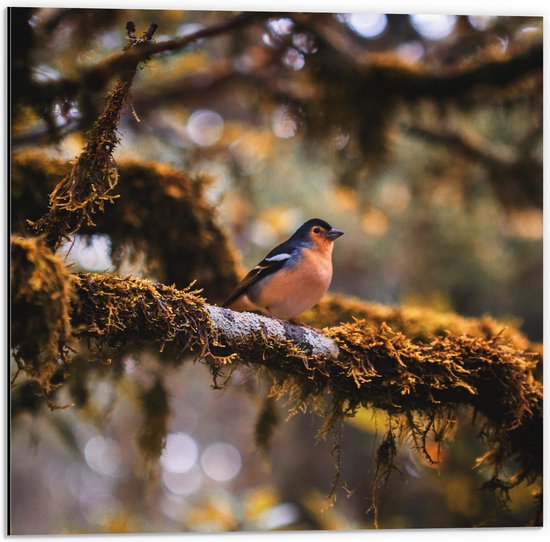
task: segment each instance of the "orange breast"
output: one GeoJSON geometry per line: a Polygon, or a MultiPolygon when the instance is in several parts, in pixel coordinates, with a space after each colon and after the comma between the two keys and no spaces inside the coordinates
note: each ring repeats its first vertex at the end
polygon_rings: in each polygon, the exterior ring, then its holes
{"type": "Polygon", "coordinates": [[[253,302],[264,309],[273,316],[286,319],[296,316],[315,305],[319,301],[329,288],[332,277],[332,263],[330,254],[311,249],[303,249],[303,258],[294,265],[282,269],[249,290],[248,295],[253,302]]]}

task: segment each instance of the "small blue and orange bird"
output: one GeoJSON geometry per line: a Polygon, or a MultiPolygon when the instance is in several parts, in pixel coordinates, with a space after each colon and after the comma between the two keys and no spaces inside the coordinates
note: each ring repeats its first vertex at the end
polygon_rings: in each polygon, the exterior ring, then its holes
{"type": "Polygon", "coordinates": [[[307,221],[286,241],[276,247],[257,265],[248,273],[222,306],[236,310],[258,310],[267,315],[283,319],[293,318],[318,303],[329,287],[332,279],[332,254],[334,241],[345,232],[334,228],[324,220],[316,218],[307,221]]]}

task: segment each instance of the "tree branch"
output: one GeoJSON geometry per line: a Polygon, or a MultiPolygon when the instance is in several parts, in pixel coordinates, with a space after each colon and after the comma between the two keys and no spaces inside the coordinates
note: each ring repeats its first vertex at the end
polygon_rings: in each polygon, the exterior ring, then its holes
{"type": "MultiPolygon", "coordinates": [[[[506,459],[517,459],[521,465],[512,483],[526,479],[533,481],[542,471],[542,386],[534,377],[535,355],[519,350],[500,336],[482,338],[450,333],[428,337],[418,342],[384,324],[374,326],[368,320],[360,320],[319,331],[249,313],[239,313],[206,304],[196,293],[132,277],[122,278],[110,275],[81,274],[68,277],[56,268],[43,266],[42,258],[56,258],[37,242],[14,238],[12,242],[12,273],[34,276],[34,288],[29,289],[26,282],[15,283],[13,317],[21,325],[39,327],[52,302],[59,299],[54,291],[65,291],[69,282],[74,297],[70,319],[73,338],[88,341],[99,358],[111,357],[113,351],[150,345],[182,355],[191,352],[205,360],[215,375],[242,365],[255,369],[264,368],[272,374],[276,383],[275,391],[293,393],[304,404],[314,404],[324,397],[331,397],[330,409],[325,413],[329,427],[337,418],[353,415],[360,406],[382,409],[407,421],[409,430],[424,443],[430,427],[450,423],[453,411],[460,405],[468,406],[483,414],[487,421],[484,433],[490,449],[486,458],[494,464],[496,477],[506,459]],[[429,420],[428,426],[419,424],[418,417],[429,420]],[[49,284],[46,294],[40,284],[49,284]]],[[[22,353],[36,350],[46,338],[20,334],[14,344],[21,368],[34,367],[33,377],[41,376],[35,359],[25,360],[22,353]]],[[[62,303],[71,303],[65,295],[62,303]]]]}
{"type": "Polygon", "coordinates": [[[43,233],[49,246],[56,249],[69,234],[78,231],[83,224],[93,225],[92,215],[97,211],[103,211],[106,202],[112,203],[116,197],[112,193],[118,181],[118,169],[112,153],[120,138],[117,132],[123,107],[127,100],[136,70],[141,58],[140,53],[148,46],[157,27],[154,23],[140,40],[134,37],[135,26],[130,21],[126,27],[130,41],[122,56],[127,60],[114,89],[108,94],[104,108],[87,135],[86,146],[75,162],[69,174],[62,178],[51,193],[48,213],[31,225],[35,233],[43,233]]]}
{"type": "Polygon", "coordinates": [[[431,143],[449,147],[459,152],[469,159],[478,162],[486,168],[491,169],[501,167],[510,167],[512,160],[508,160],[504,157],[498,158],[491,153],[481,148],[480,145],[468,140],[464,135],[448,131],[437,131],[418,125],[409,125],[404,127],[405,131],[411,135],[421,138],[431,143]]]}
{"type": "MultiPolygon", "coordinates": [[[[438,131],[418,125],[411,125],[403,127],[407,133],[436,145],[444,146],[460,154],[470,161],[480,164],[487,172],[489,180],[493,186],[496,195],[506,206],[517,207],[521,204],[542,207],[542,187],[543,177],[542,164],[531,158],[525,148],[516,156],[504,156],[483,148],[478,142],[472,141],[465,135],[449,131],[438,131]],[[518,184],[519,177],[523,182],[518,184]]],[[[536,135],[526,138],[527,143],[533,144],[532,140],[536,135]]],[[[538,135],[538,127],[533,133],[538,135]]]]}
{"type": "Polygon", "coordinates": [[[460,97],[477,86],[500,87],[505,86],[532,72],[542,72],[543,64],[543,46],[542,41],[523,49],[510,51],[499,59],[482,53],[470,58],[470,62],[435,68],[427,65],[411,65],[400,60],[396,54],[374,54],[370,51],[350,47],[348,40],[319,22],[316,18],[308,19],[306,15],[306,23],[310,23],[322,45],[324,54],[333,57],[332,63],[341,71],[358,80],[364,80],[364,87],[372,86],[373,90],[384,96],[388,94],[406,99],[415,99],[421,96],[428,96],[434,98],[460,97]]]}
{"type": "MultiPolygon", "coordinates": [[[[196,279],[196,285],[210,301],[221,302],[236,285],[239,279],[238,266],[239,259],[217,219],[218,213],[205,194],[211,182],[208,177],[198,175],[191,177],[184,172],[158,163],[118,161],[119,181],[116,187],[116,205],[110,206],[108,213],[95,213],[93,226],[82,224],[78,234],[84,236],[101,235],[108,236],[111,259],[116,266],[125,260],[129,253],[142,255],[148,273],[164,283],[184,287],[196,279]]],[[[48,200],[47,193],[54,189],[56,180],[69,174],[71,166],[64,161],[51,158],[39,152],[24,151],[13,154],[11,162],[11,178],[13,210],[11,220],[12,232],[22,235],[26,233],[26,219],[36,220],[47,211],[48,200]]]]}
{"type": "Polygon", "coordinates": [[[182,49],[191,44],[205,38],[218,36],[230,31],[267,18],[271,14],[252,12],[243,12],[220,22],[207,26],[187,35],[160,42],[151,42],[139,48],[134,49],[126,53],[118,53],[93,66],[83,70],[80,76],[74,79],[68,78],[40,85],[44,93],[56,95],[74,96],[79,89],[90,85],[94,88],[101,88],[115,75],[122,72],[132,65],[143,61],[156,54],[167,52],[175,52],[182,49]]]}

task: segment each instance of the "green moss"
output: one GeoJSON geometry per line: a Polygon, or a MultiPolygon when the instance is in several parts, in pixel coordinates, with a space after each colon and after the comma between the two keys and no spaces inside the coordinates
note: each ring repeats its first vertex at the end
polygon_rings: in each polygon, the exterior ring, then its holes
{"type": "MultiPolygon", "coordinates": [[[[404,105],[415,115],[415,107],[427,99],[440,111],[448,111],[450,106],[469,109],[474,104],[508,104],[524,96],[535,97],[540,94],[540,75],[542,71],[542,48],[539,42],[521,51],[512,51],[496,60],[489,51],[477,51],[475,62],[466,62],[445,66],[430,62],[412,63],[403,61],[395,52],[378,53],[354,48],[353,41],[333,28],[325,27],[312,19],[310,23],[316,37],[317,53],[309,57],[305,68],[300,74],[310,90],[306,96],[289,92],[286,97],[288,103],[300,112],[305,132],[304,141],[316,147],[321,142],[327,144],[340,126],[350,137],[345,151],[336,156],[335,166],[343,183],[357,187],[391,157],[392,138],[395,134],[395,120],[404,105]]],[[[529,188],[524,186],[522,196],[530,203],[540,204],[540,190],[535,194],[529,194],[529,188]]],[[[512,207],[515,202],[503,197],[512,207]]]]}
{"type": "Polygon", "coordinates": [[[112,153],[120,138],[117,131],[123,106],[127,100],[132,81],[131,77],[124,80],[120,80],[107,97],[105,108],[87,135],[87,144],[72,166],[70,172],[59,181],[49,196],[49,212],[31,225],[35,233],[44,234],[47,244],[56,249],[68,235],[79,230],[83,224],[93,226],[93,214],[104,211],[105,203],[112,203],[116,198],[114,190],[118,182],[118,169],[112,153]]]}
{"type": "MultiPolygon", "coordinates": [[[[170,167],[154,163],[121,162],[119,166],[120,182],[117,187],[118,203],[109,209],[109,213],[94,215],[95,226],[82,225],[79,231],[81,235],[101,234],[108,235],[111,241],[111,252],[115,261],[119,261],[126,255],[144,255],[147,271],[165,283],[185,287],[194,280],[212,302],[221,302],[238,281],[238,258],[216,218],[216,211],[206,198],[205,192],[210,180],[204,177],[193,178],[170,167]]],[[[24,232],[26,218],[39,218],[46,210],[48,191],[53,188],[54,179],[67,174],[69,166],[62,161],[53,159],[36,152],[19,152],[12,156],[12,189],[13,207],[12,226],[15,231],[24,232]]]]}
{"type": "Polygon", "coordinates": [[[149,389],[143,390],[140,396],[140,404],[143,415],[137,438],[138,445],[146,465],[150,465],[160,457],[165,444],[166,437],[168,430],[169,404],[166,391],[159,376],[149,389]]]}
{"type": "Polygon", "coordinates": [[[206,348],[208,343],[209,323],[207,314],[203,307],[204,301],[190,290],[182,290],[130,276],[123,278],[110,275],[94,274],[80,274],[75,276],[79,298],[74,310],[72,319],[76,335],[91,340],[92,350],[101,351],[106,348],[119,349],[131,345],[155,343],[161,351],[169,343],[182,357],[187,350],[200,346],[206,348]]]}
{"type": "MultiPolygon", "coordinates": [[[[113,193],[118,181],[118,168],[113,156],[114,149],[120,140],[118,128],[123,109],[128,99],[138,62],[129,59],[122,68],[117,82],[106,98],[104,108],[86,135],[86,144],[82,152],[75,160],[69,173],[58,182],[49,197],[49,211],[36,222],[30,224],[35,233],[44,235],[45,241],[51,248],[56,249],[68,235],[77,232],[83,224],[94,226],[93,215],[104,211],[105,203],[112,203],[118,197],[113,193]]],[[[131,38],[124,50],[128,52],[150,41],[158,25],[151,25],[150,30],[142,39],[131,38]]]]}
{"type": "Polygon", "coordinates": [[[280,421],[279,413],[274,399],[268,396],[263,399],[257,420],[255,430],[255,435],[256,445],[263,453],[267,453],[274,432],[280,421]]]}
{"type": "Polygon", "coordinates": [[[14,356],[18,366],[33,378],[37,380],[45,391],[51,391],[56,384],[50,381],[62,364],[68,360],[71,345],[70,306],[72,294],[73,278],[61,261],[53,255],[41,240],[13,237],[11,241],[11,266],[10,270],[11,288],[11,336],[14,356]]]}
{"type": "Polygon", "coordinates": [[[492,464],[496,476],[500,473],[505,462],[511,459],[518,460],[520,466],[514,477],[514,484],[527,478],[533,480],[542,470],[541,424],[542,420],[542,386],[534,377],[533,372],[536,365],[536,355],[517,350],[513,344],[498,336],[491,339],[450,334],[425,339],[417,343],[383,323],[376,329],[369,321],[360,321],[325,330],[339,345],[344,352],[337,360],[338,367],[356,386],[355,394],[350,389],[346,396],[352,400],[352,406],[373,406],[402,418],[404,429],[411,434],[418,448],[425,452],[426,437],[431,434],[438,443],[451,431],[455,422],[453,410],[458,405],[470,405],[486,419],[483,434],[490,451],[483,460],[492,464]],[[530,431],[531,439],[525,438],[530,431]]]}
{"type": "MultiPolygon", "coordinates": [[[[392,433],[410,434],[414,446],[429,460],[436,461],[427,451],[426,438],[442,443],[455,429],[457,409],[465,406],[480,414],[481,436],[488,451],[480,461],[493,465],[493,486],[512,487],[523,481],[532,482],[542,474],[542,385],[533,377],[538,355],[518,348],[520,340],[513,332],[508,338],[503,333],[488,337],[465,335],[463,327],[474,323],[447,314],[446,328],[460,330],[408,336],[384,323],[373,325],[373,319],[357,320],[324,330],[324,334],[339,346],[339,355],[312,356],[309,341],[314,333],[286,323],[283,333],[279,322],[272,331],[266,324],[241,328],[232,311],[225,310],[223,323],[213,324],[204,300],[188,288],[184,290],[138,278],[84,273],[70,278],[62,265],[50,252],[34,240],[27,247],[21,240],[17,245],[22,254],[18,258],[25,277],[35,268],[41,269],[39,281],[30,279],[34,311],[25,313],[17,325],[39,330],[45,320],[58,325],[50,316],[59,300],[50,294],[69,284],[73,285],[74,299],[71,317],[73,335],[89,344],[96,357],[111,358],[113,351],[154,345],[161,350],[167,346],[181,356],[190,352],[207,363],[215,376],[242,365],[266,372],[274,380],[269,396],[287,398],[292,404],[290,412],[311,409],[324,417],[321,435],[325,435],[345,418],[352,416],[362,407],[382,409],[392,418],[392,433]],[[503,478],[504,466],[517,465],[515,474],[503,478]]],[[[51,374],[51,362],[40,357],[27,359],[23,368],[34,374],[51,374]]],[[[386,478],[392,453],[381,449],[380,480],[386,478]]],[[[273,424],[269,410],[257,433],[263,441],[273,424]]],[[[142,441],[151,440],[156,454],[161,448],[160,431],[142,441]]],[[[68,346],[59,344],[62,337],[69,339],[67,328],[61,336],[55,327],[46,337],[57,331],[59,353],[68,346]]],[[[16,296],[23,296],[27,282],[17,284],[16,296]]],[[[27,344],[19,333],[16,347],[27,344]]]]}
{"type": "Polygon", "coordinates": [[[348,323],[360,319],[370,322],[374,327],[385,323],[395,331],[403,332],[411,340],[422,342],[446,334],[460,334],[488,339],[500,337],[521,350],[532,350],[542,355],[542,345],[532,344],[517,328],[517,322],[511,321],[499,321],[485,315],[480,318],[466,318],[451,312],[440,312],[424,307],[402,305],[392,306],[361,300],[357,298],[336,294],[324,296],[321,302],[301,317],[305,323],[318,327],[325,327],[332,326],[342,323],[348,323]]]}
{"type": "Polygon", "coordinates": [[[372,488],[372,493],[371,506],[368,510],[373,512],[374,520],[374,527],[379,529],[379,509],[381,493],[386,485],[391,474],[395,467],[394,463],[397,453],[397,449],[396,440],[394,432],[390,429],[386,434],[377,449],[376,466],[372,488]]]}

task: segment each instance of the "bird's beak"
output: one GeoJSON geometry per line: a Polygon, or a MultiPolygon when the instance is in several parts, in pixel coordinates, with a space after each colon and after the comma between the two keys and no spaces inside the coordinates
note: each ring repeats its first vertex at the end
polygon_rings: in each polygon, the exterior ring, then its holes
{"type": "Polygon", "coordinates": [[[326,233],[326,238],[332,241],[333,241],[338,238],[344,234],[344,232],[338,229],[334,228],[333,228],[326,233]]]}

